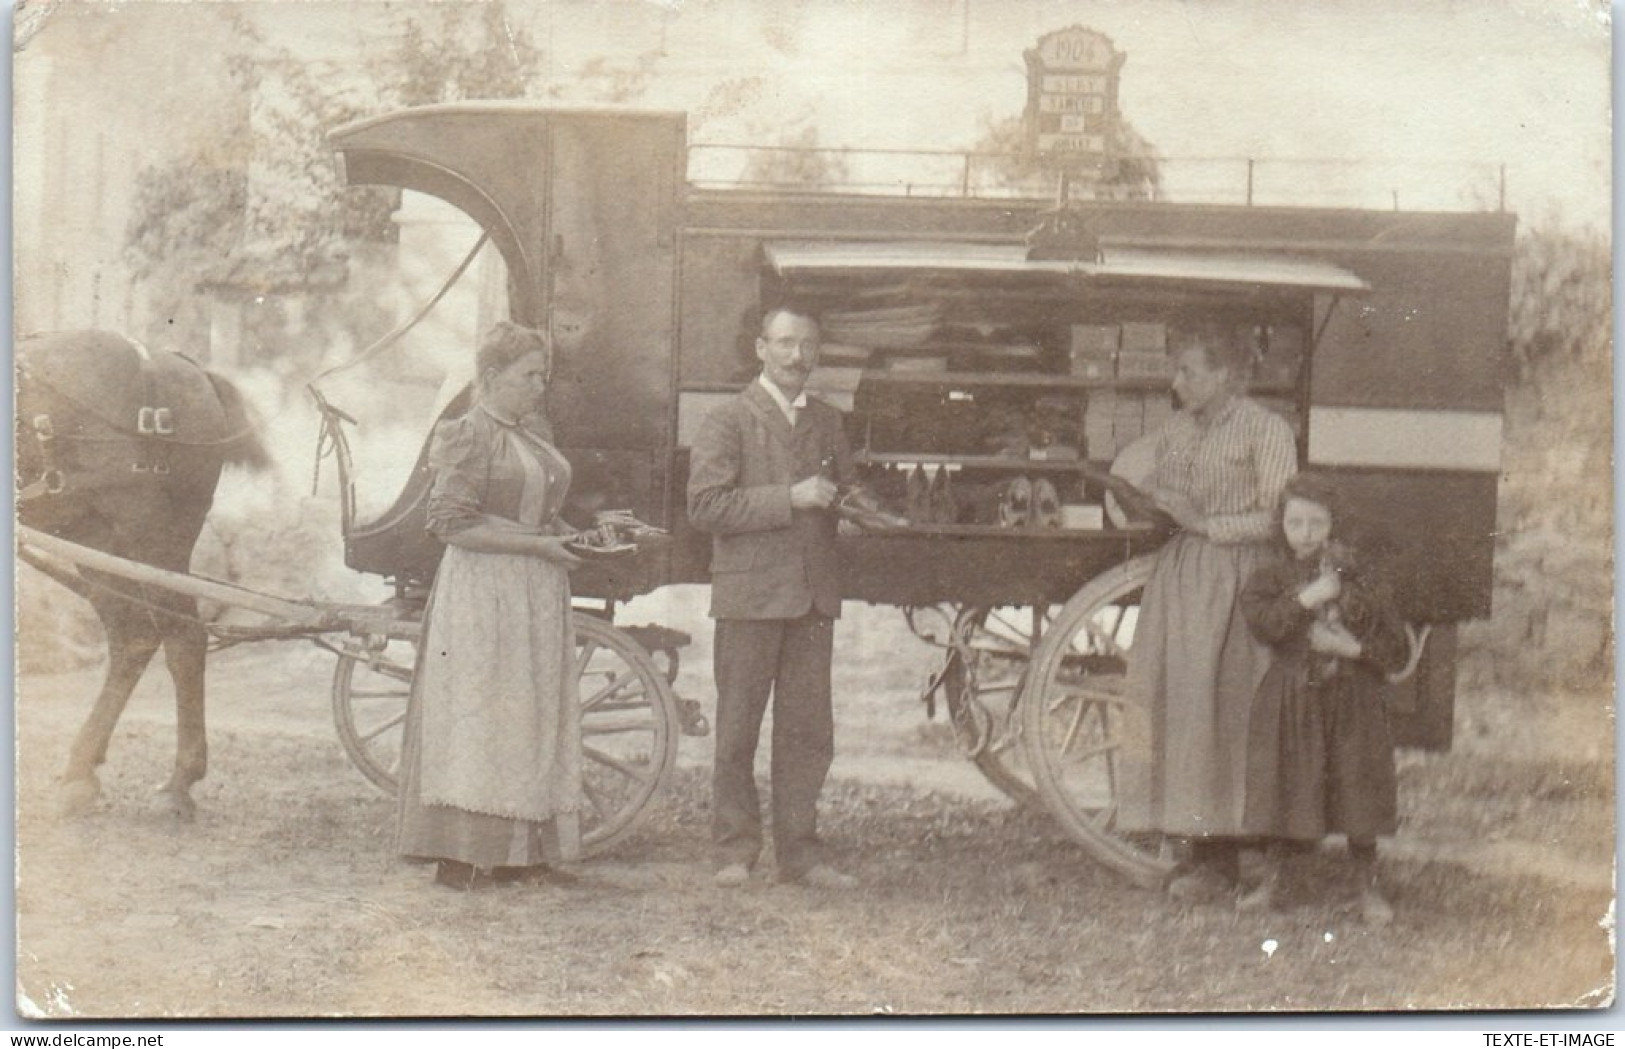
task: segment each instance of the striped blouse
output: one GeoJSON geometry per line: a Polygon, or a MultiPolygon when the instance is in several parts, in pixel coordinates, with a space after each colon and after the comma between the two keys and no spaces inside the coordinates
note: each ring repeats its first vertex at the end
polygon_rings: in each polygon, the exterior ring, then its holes
{"type": "Polygon", "coordinates": [[[1207,520],[1209,540],[1220,545],[1269,540],[1274,536],[1277,504],[1283,487],[1296,471],[1296,449],[1292,431],[1285,420],[1250,399],[1236,396],[1203,427],[1190,412],[1176,412],[1159,434],[1156,449],[1156,464],[1149,485],[1188,494],[1207,520]]]}

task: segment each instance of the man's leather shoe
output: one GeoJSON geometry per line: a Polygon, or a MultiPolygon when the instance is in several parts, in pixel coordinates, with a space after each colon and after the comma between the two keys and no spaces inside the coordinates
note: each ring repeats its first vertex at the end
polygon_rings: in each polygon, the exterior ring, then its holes
{"type": "Polygon", "coordinates": [[[468,891],[486,887],[492,884],[493,880],[489,872],[469,864],[452,860],[438,860],[434,880],[436,884],[460,891],[468,891]]]}

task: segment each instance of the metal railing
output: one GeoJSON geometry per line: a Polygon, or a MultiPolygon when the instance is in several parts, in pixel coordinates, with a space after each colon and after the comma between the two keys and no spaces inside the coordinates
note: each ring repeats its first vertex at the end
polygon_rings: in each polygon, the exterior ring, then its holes
{"type": "MultiPolygon", "coordinates": [[[[1156,157],[1155,180],[1130,175],[1107,181],[1070,180],[1070,196],[1080,200],[1141,200],[1184,203],[1457,211],[1507,210],[1506,165],[1449,160],[1397,159],[1206,157],[1156,157]]],[[[688,148],[688,180],[696,188],[940,198],[999,199],[1054,199],[1059,179],[1020,154],[960,150],[882,149],[695,143],[688,148]]]]}

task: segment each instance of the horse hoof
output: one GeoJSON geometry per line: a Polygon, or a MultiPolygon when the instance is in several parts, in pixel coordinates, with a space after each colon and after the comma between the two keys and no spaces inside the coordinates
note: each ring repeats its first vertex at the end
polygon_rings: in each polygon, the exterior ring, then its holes
{"type": "Polygon", "coordinates": [[[196,815],[196,805],[186,792],[167,787],[161,787],[158,792],[163,795],[163,805],[168,814],[178,821],[185,822],[192,822],[196,815]]]}
{"type": "Polygon", "coordinates": [[[99,784],[93,779],[75,779],[64,782],[59,801],[59,812],[62,817],[75,818],[88,814],[93,808],[100,794],[99,784]]]}

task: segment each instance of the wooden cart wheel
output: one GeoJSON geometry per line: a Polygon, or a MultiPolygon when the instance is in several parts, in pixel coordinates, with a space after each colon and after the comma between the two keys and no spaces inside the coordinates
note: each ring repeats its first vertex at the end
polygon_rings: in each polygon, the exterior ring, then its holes
{"type": "Polygon", "coordinates": [[[417,645],[415,638],[388,637],[380,648],[362,654],[347,649],[339,655],[332,686],[332,707],[340,741],[352,763],[372,783],[390,794],[397,790],[408,696],[414,669],[417,645]]]}
{"type": "Polygon", "coordinates": [[[1041,810],[1045,805],[1035,787],[1020,738],[1022,727],[1017,701],[1033,655],[1032,610],[1016,608],[966,608],[959,613],[953,626],[958,642],[950,645],[942,680],[950,720],[959,745],[987,780],[1017,804],[1041,810]]]}
{"type": "MultiPolygon", "coordinates": [[[[678,735],[677,705],[665,674],[656,666],[650,655],[620,630],[598,618],[578,612],[574,615],[577,649],[575,668],[582,711],[583,781],[582,843],[585,854],[603,851],[631,833],[674,768],[678,735]]],[[[332,702],[340,740],[353,763],[373,783],[391,794],[397,789],[406,708],[415,658],[415,640],[393,637],[376,653],[341,653],[333,681],[332,702]]]]}
{"type": "Polygon", "coordinates": [[[668,679],[641,646],[607,622],[579,612],[574,616],[577,648],[576,664],[582,715],[584,809],[581,818],[583,851],[588,854],[604,851],[633,831],[675,767],[679,729],[677,704],[668,679]]]}
{"type": "Polygon", "coordinates": [[[1040,644],[1020,701],[1027,758],[1039,794],[1066,831],[1095,857],[1141,886],[1155,888],[1164,881],[1172,865],[1161,835],[1128,832],[1118,826],[1119,805],[1132,780],[1124,772],[1138,753],[1149,753],[1150,733],[1146,710],[1126,693],[1125,678],[1140,598],[1154,562],[1154,554],[1126,561],[1088,582],[1062,608],[1040,644]]]}

